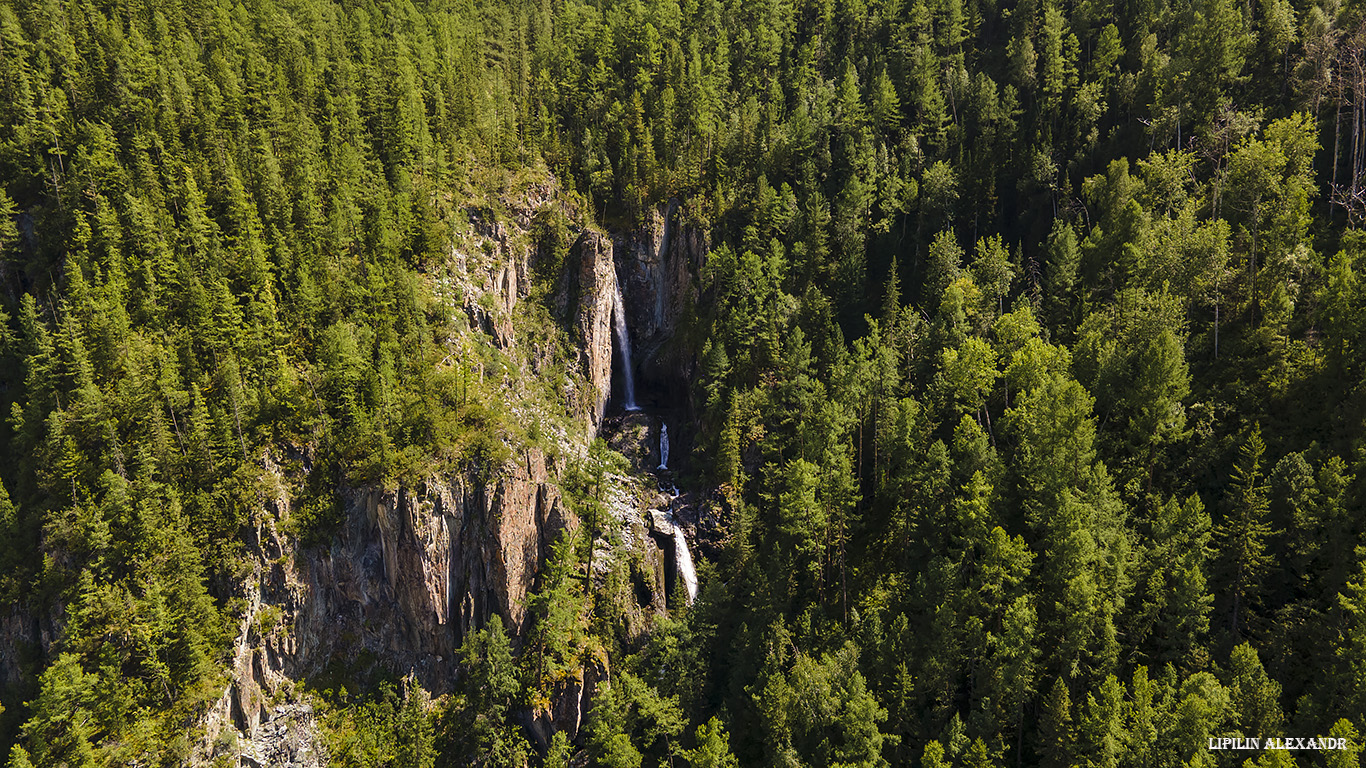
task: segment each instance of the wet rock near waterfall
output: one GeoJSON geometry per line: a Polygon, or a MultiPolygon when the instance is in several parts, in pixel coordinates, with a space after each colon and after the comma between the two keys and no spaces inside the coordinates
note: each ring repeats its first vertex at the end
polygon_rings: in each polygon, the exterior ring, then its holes
{"type": "Polygon", "coordinates": [[[675,529],[672,512],[666,509],[650,509],[650,522],[652,531],[663,536],[673,536],[675,529]]]}
{"type": "Polygon", "coordinates": [[[609,416],[605,421],[603,432],[609,447],[623,455],[633,467],[640,471],[651,469],[658,463],[658,453],[657,449],[658,433],[657,419],[643,412],[635,412],[609,416]]]}
{"type": "Polygon", "coordinates": [[[623,275],[622,289],[627,295],[628,319],[636,345],[637,365],[643,377],[658,381],[685,379],[691,372],[693,361],[672,343],[690,307],[696,304],[699,293],[697,277],[705,263],[710,244],[706,228],[697,224],[686,205],[675,198],[647,212],[641,225],[618,236],[616,243],[623,275]]]}
{"type": "MultiPolygon", "coordinates": [[[[621,584],[615,574],[627,574],[622,627],[629,642],[641,642],[679,596],[697,592],[694,560],[714,555],[725,532],[702,494],[679,489],[693,440],[684,376],[688,365],[667,358],[667,347],[696,292],[696,273],[705,253],[706,234],[688,224],[682,211],[661,209],[638,230],[613,237],[588,227],[575,230],[546,306],[573,344],[550,409],[526,400],[528,378],[542,373],[535,339],[519,338],[514,315],[528,295],[539,257],[524,231],[530,218],[520,206],[514,216],[475,210],[444,268],[430,276],[434,292],[454,319],[463,317],[471,332],[453,340],[452,356],[483,377],[480,360],[512,361],[480,381],[502,382],[507,407],[516,419],[541,424],[540,438],[511,443],[508,461],[477,476],[458,472],[396,487],[365,486],[338,490],[344,523],[329,544],[306,548],[283,533],[291,516],[291,501],[284,490],[256,520],[254,571],[244,589],[249,608],[242,620],[229,680],[204,720],[204,735],[196,746],[196,765],[235,752],[244,764],[328,764],[310,696],[295,697],[296,682],[334,673],[351,677],[403,673],[435,695],[451,692],[458,676],[458,650],[465,635],[499,614],[517,643],[527,628],[526,600],[557,536],[578,524],[559,496],[558,474],[599,435],[628,460],[631,469],[610,479],[609,507],[619,528],[594,544],[593,588],[621,584]],[[632,343],[642,345],[631,371],[640,371],[642,411],[626,411],[624,360],[632,343]],[[661,444],[666,421],[671,445],[666,469],[661,444]],[[558,407],[563,423],[543,418],[558,407]]],[[[606,666],[579,668],[541,710],[528,708],[515,715],[542,749],[557,729],[576,736],[606,666]]],[[[15,634],[37,622],[12,620],[15,634]]]]}

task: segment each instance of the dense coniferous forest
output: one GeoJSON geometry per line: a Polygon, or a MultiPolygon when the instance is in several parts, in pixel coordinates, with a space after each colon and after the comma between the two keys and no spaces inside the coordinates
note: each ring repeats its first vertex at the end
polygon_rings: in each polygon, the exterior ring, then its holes
{"type": "MultiPolygon", "coordinates": [[[[469,342],[465,318],[441,311],[436,281],[471,199],[497,214],[501,194],[529,179],[556,178],[582,224],[626,228],[673,198],[710,241],[697,296],[677,334],[694,437],[684,484],[715,499],[726,535],[700,566],[701,591],[637,637],[621,631],[610,590],[593,589],[595,539],[609,539],[602,489],[624,461],[599,441],[556,479],[583,524],[566,530],[539,572],[521,634],[495,616],[463,638],[452,692],[433,696],[403,675],[298,680],[315,705],[330,764],[364,766],[1096,766],[1357,766],[1366,735],[1366,236],[1366,8],[1357,0],[201,0],[0,0],[0,585],[6,665],[0,731],[9,767],[187,764],[207,709],[223,692],[251,560],[246,540],[280,476],[293,502],[282,536],[324,548],[343,525],[342,487],[409,485],[438,472],[492,472],[518,444],[555,442],[552,377],[517,382],[501,352],[469,342]],[[523,717],[592,659],[605,671],[581,730],[537,743],[523,717]],[[1349,745],[1338,751],[1210,751],[1209,737],[1334,736],[1349,745]],[[545,420],[507,409],[505,387],[537,390],[545,420]]],[[[577,376],[551,297],[569,239],[565,215],[548,210],[536,223],[544,254],[516,327],[542,340],[554,371],[577,376]]]]}

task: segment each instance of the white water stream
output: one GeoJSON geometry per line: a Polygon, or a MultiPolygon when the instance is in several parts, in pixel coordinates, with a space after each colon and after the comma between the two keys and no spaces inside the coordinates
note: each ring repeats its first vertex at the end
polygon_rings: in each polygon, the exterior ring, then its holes
{"type": "Polygon", "coordinates": [[[624,409],[628,411],[640,411],[635,399],[635,391],[630,343],[623,301],[618,279],[614,268],[612,274],[613,320],[614,330],[622,360],[624,390],[624,409]]]}
{"type": "MultiPolygon", "coordinates": [[[[622,360],[624,409],[629,412],[642,410],[635,400],[634,373],[626,315],[618,278],[614,268],[612,278],[613,322],[614,332],[622,360]]],[[[672,523],[676,565],[684,582],[690,606],[695,600],[698,590],[697,576],[684,530],[674,517],[671,502],[669,515],[672,523]]],[[[660,439],[660,463],[657,470],[668,470],[669,446],[667,425],[662,425],[660,439]]],[[[674,211],[675,203],[671,201],[665,217],[665,224],[660,250],[661,258],[667,253],[669,234],[669,223],[674,211]]],[[[669,485],[671,501],[680,495],[676,486],[669,485]]]]}
{"type": "Polygon", "coordinates": [[[688,601],[690,605],[695,601],[698,589],[697,577],[684,532],[681,526],[675,525],[673,534],[675,549],[675,556],[678,569],[684,581],[688,596],[688,601]]]}

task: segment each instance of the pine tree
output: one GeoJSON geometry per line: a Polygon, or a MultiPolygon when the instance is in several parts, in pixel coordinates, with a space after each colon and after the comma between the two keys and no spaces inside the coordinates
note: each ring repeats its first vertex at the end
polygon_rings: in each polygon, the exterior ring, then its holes
{"type": "Polygon", "coordinates": [[[1041,764],[1047,768],[1059,768],[1072,765],[1072,750],[1075,737],[1074,733],[1070,699],[1067,687],[1062,678],[1055,678],[1054,682],[1041,706],[1039,729],[1041,764]]]}
{"type": "Polygon", "coordinates": [[[1259,425],[1254,425],[1245,438],[1231,473],[1231,479],[1226,498],[1226,514],[1216,533],[1222,552],[1222,580],[1226,586],[1229,603],[1230,634],[1236,639],[1242,638],[1248,614],[1255,609],[1264,579],[1273,563],[1267,549],[1272,528],[1268,522],[1268,485],[1262,469],[1262,457],[1266,451],[1259,425]]]}
{"type": "Polygon", "coordinates": [[[730,751],[726,731],[718,718],[713,718],[697,727],[695,739],[697,746],[693,749],[683,751],[683,755],[694,768],[739,768],[739,762],[730,751]]]}

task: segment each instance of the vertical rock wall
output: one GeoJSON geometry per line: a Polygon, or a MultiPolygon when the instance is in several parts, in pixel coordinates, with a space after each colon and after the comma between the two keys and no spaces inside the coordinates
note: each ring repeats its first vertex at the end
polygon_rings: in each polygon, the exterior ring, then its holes
{"type": "Polygon", "coordinates": [[[688,221],[686,209],[675,199],[647,212],[641,226],[622,235],[618,242],[618,255],[626,280],[623,286],[630,326],[641,370],[647,376],[657,379],[677,378],[684,375],[687,364],[669,344],[676,334],[689,306],[697,301],[697,276],[703,265],[710,245],[704,229],[688,221]]]}
{"type": "Polygon", "coordinates": [[[583,234],[572,249],[570,266],[566,271],[566,284],[561,287],[561,301],[572,308],[570,314],[579,342],[580,363],[591,388],[593,433],[601,425],[611,390],[611,379],[613,344],[612,311],[612,285],[614,265],[612,244],[603,234],[590,230],[583,234]]]}
{"type": "MultiPolygon", "coordinates": [[[[551,466],[540,448],[514,447],[514,458],[484,477],[468,474],[432,478],[417,487],[368,487],[344,490],[345,526],[328,548],[300,549],[275,524],[289,517],[289,499],[283,491],[268,504],[255,529],[258,564],[244,587],[248,605],[232,659],[232,681],[208,715],[201,754],[212,754],[211,742],[230,724],[249,741],[241,752],[260,762],[286,758],[310,765],[325,761],[305,738],[314,720],[307,701],[288,700],[294,681],[332,669],[354,678],[376,663],[411,676],[437,695],[452,688],[461,639],[497,613],[516,637],[527,629],[526,596],[560,531],[579,523],[564,507],[551,466]]],[[[708,248],[704,231],[685,223],[673,202],[652,213],[643,226],[614,242],[598,231],[584,229],[570,251],[552,301],[553,312],[572,335],[586,392],[565,391],[568,413],[587,422],[584,435],[560,437],[573,442],[598,434],[612,390],[612,285],[620,262],[630,330],[642,350],[642,368],[679,372],[687,365],[665,355],[687,305],[696,300],[696,278],[708,248]]],[[[497,247],[453,251],[452,277],[438,289],[460,294],[473,331],[485,333],[502,350],[517,345],[511,320],[517,301],[528,293],[534,253],[515,253],[517,241],[503,225],[472,216],[471,237],[482,237],[497,247]],[[498,255],[475,266],[473,253],[498,255]]],[[[550,711],[528,713],[528,728],[537,740],[555,729],[577,732],[594,683],[607,672],[590,665],[554,700],[550,711]]],[[[645,553],[639,588],[643,612],[664,611],[665,557],[642,521],[634,521],[628,538],[645,553]]],[[[529,228],[531,215],[523,211],[515,223],[529,228]]],[[[267,470],[279,477],[279,470],[267,459],[267,470]]]]}
{"type": "Polygon", "coordinates": [[[487,484],[468,477],[429,480],[421,489],[359,488],[346,493],[347,523],[344,532],[327,550],[301,552],[299,566],[303,587],[292,626],[300,640],[297,663],[305,673],[316,672],[334,658],[355,658],[364,650],[381,657],[392,667],[412,671],[427,690],[439,693],[449,689],[457,651],[465,634],[498,614],[513,633],[520,633],[527,621],[525,599],[551,543],[565,526],[578,524],[563,510],[557,488],[550,482],[543,454],[530,448],[487,484]]]}

